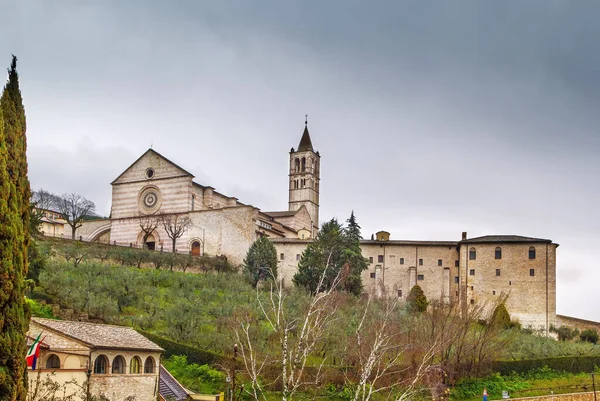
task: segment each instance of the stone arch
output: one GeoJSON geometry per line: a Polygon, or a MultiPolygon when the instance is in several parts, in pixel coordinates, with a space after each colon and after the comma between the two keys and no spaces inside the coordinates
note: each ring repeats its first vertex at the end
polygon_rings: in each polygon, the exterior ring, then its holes
{"type": "Polygon", "coordinates": [[[87,236],[84,240],[88,242],[96,242],[99,238],[108,233],[110,233],[111,228],[111,224],[110,221],[98,227],[87,236]]]}
{"type": "Polygon", "coordinates": [[[300,172],[300,162],[299,158],[295,158],[294,161],[294,169],[296,173],[299,172],[300,172]]]}
{"type": "Polygon", "coordinates": [[[203,240],[197,237],[193,237],[189,242],[188,245],[188,249],[189,249],[192,256],[202,256],[204,252],[203,251],[203,240]]]}
{"type": "Polygon", "coordinates": [[[113,360],[111,366],[111,373],[116,374],[122,374],[126,373],[126,363],[125,358],[121,355],[117,355],[113,360]]]}
{"type": "Polygon", "coordinates": [[[60,369],[61,365],[61,362],[59,357],[55,354],[50,354],[47,358],[46,360],[46,364],[45,368],[48,369],[60,369]]]}
{"type": "Polygon", "coordinates": [[[136,355],[131,358],[129,372],[131,374],[138,374],[142,373],[141,361],[140,357],[136,355]]]}
{"type": "Polygon", "coordinates": [[[155,372],[155,362],[153,357],[152,356],[148,356],[145,361],[144,364],[144,373],[147,374],[154,374],[155,372]]]}
{"type": "MultiPolygon", "coordinates": [[[[160,237],[158,231],[159,230],[154,230],[148,237],[146,240],[146,243],[152,243],[154,244],[148,246],[149,251],[150,250],[156,250],[158,245],[159,243],[160,245],[160,237]]],[[[143,230],[141,230],[137,237],[136,242],[138,245],[139,243],[142,248],[146,244],[143,244],[144,236],[145,234],[143,230]]]]}
{"type": "Polygon", "coordinates": [[[108,358],[104,355],[102,354],[97,356],[94,362],[94,366],[93,373],[98,374],[105,374],[109,373],[109,367],[108,358]]]}
{"type": "Polygon", "coordinates": [[[304,157],[302,157],[301,162],[301,170],[302,172],[306,171],[306,158],[304,157]]]}

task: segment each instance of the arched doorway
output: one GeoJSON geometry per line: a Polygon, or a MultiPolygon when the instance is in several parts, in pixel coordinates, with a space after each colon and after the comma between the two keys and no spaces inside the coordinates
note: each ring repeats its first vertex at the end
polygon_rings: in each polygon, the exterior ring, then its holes
{"type": "Polygon", "coordinates": [[[149,234],[146,239],[146,244],[145,242],[146,249],[153,251],[155,250],[156,242],[155,238],[153,234],[149,234]]]}
{"type": "Polygon", "coordinates": [[[200,256],[201,252],[201,245],[199,241],[193,241],[191,245],[191,252],[192,256],[200,256]]]}

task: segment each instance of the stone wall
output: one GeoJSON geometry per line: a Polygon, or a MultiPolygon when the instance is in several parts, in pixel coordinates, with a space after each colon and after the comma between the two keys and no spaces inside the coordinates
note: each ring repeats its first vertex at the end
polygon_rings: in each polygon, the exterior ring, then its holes
{"type": "Polygon", "coordinates": [[[555,322],[556,300],[556,285],[555,244],[533,243],[516,244],[504,243],[478,244],[461,244],[460,253],[460,280],[461,290],[459,294],[462,302],[469,304],[486,305],[493,307],[500,297],[507,296],[506,306],[512,318],[518,320],[525,327],[531,327],[535,329],[547,329],[555,322]],[[528,253],[531,246],[536,247],[536,259],[529,259],[528,253]],[[469,252],[473,248],[476,253],[476,260],[469,259],[469,252]],[[501,259],[495,259],[496,248],[500,248],[502,255],[501,259]],[[533,269],[533,276],[529,273],[533,269]],[[548,246],[548,254],[545,253],[548,246]]]}
{"type": "Polygon", "coordinates": [[[518,400],[529,401],[595,401],[594,392],[587,392],[585,393],[576,393],[568,394],[552,395],[531,397],[521,398],[511,398],[511,400],[518,401],[518,400]]]}
{"type": "Polygon", "coordinates": [[[557,328],[561,326],[565,326],[578,329],[578,330],[582,331],[587,329],[591,329],[596,331],[600,334],[600,322],[598,322],[582,319],[561,315],[556,315],[556,321],[555,325],[557,328]]]}

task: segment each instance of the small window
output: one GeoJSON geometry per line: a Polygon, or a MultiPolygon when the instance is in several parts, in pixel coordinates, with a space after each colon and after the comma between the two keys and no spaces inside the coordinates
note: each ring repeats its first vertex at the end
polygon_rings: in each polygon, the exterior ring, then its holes
{"type": "Polygon", "coordinates": [[[496,295],[496,291],[494,289],[493,291],[493,295],[496,295]]]}
{"type": "Polygon", "coordinates": [[[438,259],[438,266],[442,266],[443,264],[443,263],[442,259],[438,259]]]}
{"type": "Polygon", "coordinates": [[[529,275],[533,277],[534,275],[535,277],[535,269],[530,269],[529,274],[529,275]]]}
{"type": "Polygon", "coordinates": [[[369,263],[373,263],[373,257],[369,257],[369,263]]]}
{"type": "Polygon", "coordinates": [[[455,291],[455,295],[458,296],[459,295],[458,291],[455,291]]]}
{"type": "Polygon", "coordinates": [[[475,303],[474,299],[471,299],[470,302],[472,305],[475,303]]]}
{"type": "Polygon", "coordinates": [[[536,251],[535,246],[534,248],[533,246],[529,248],[529,259],[536,259],[536,251]]]}
{"type": "Polygon", "coordinates": [[[404,258],[400,258],[399,261],[400,265],[404,265],[404,258]]]}
{"type": "Polygon", "coordinates": [[[417,277],[417,280],[420,281],[424,280],[424,276],[423,274],[419,274],[417,277]]]}
{"type": "Polygon", "coordinates": [[[374,279],[375,277],[376,279],[376,274],[375,272],[371,272],[370,274],[370,278],[374,279]]]}
{"type": "Polygon", "coordinates": [[[148,357],[145,362],[144,367],[144,373],[146,374],[150,374],[154,373],[154,360],[152,357],[148,357]]]}
{"type": "Polygon", "coordinates": [[[153,168],[148,168],[147,170],[146,168],[145,174],[146,178],[150,179],[153,178],[155,173],[153,168]]]}
{"type": "Polygon", "coordinates": [[[100,355],[95,359],[94,366],[94,373],[97,374],[106,374],[108,369],[108,361],[106,356],[104,355],[100,355]]]}
{"type": "Polygon", "coordinates": [[[455,276],[454,279],[454,283],[458,284],[459,282],[459,276],[455,276]]]}
{"type": "Polygon", "coordinates": [[[476,275],[475,274],[475,269],[470,269],[469,271],[469,275],[472,276],[476,275]]]}
{"type": "Polygon", "coordinates": [[[285,257],[284,253],[281,253],[280,256],[280,260],[284,260],[284,255],[285,257]]]}
{"type": "Polygon", "coordinates": [[[54,354],[51,354],[48,358],[46,362],[46,369],[60,369],[60,360],[58,356],[54,354]]]}
{"type": "Polygon", "coordinates": [[[398,298],[401,298],[402,296],[402,290],[400,289],[401,290],[397,290],[397,294],[398,298]]]}
{"type": "Polygon", "coordinates": [[[195,205],[195,195],[192,195],[191,200],[191,210],[194,211],[195,205]]]}
{"type": "Polygon", "coordinates": [[[125,359],[120,355],[114,358],[112,365],[112,373],[115,374],[124,374],[125,372],[125,359]]]}
{"type": "Polygon", "coordinates": [[[382,255],[378,255],[378,263],[383,263],[384,261],[384,256],[382,255]]]}
{"type": "Polygon", "coordinates": [[[476,252],[475,248],[470,248],[469,255],[469,260],[476,260],[476,252]]]}
{"type": "Polygon", "coordinates": [[[498,246],[495,250],[495,259],[502,259],[502,249],[499,247],[498,246]]]}
{"type": "Polygon", "coordinates": [[[296,254],[296,261],[299,261],[301,256],[300,254],[296,254]]]}
{"type": "Polygon", "coordinates": [[[500,269],[496,269],[496,276],[501,276],[501,270],[500,269]]]}
{"type": "Polygon", "coordinates": [[[509,281],[509,286],[513,285],[512,284],[512,281],[509,281]]]}
{"type": "Polygon", "coordinates": [[[139,357],[138,356],[134,356],[131,360],[130,365],[130,373],[133,374],[140,374],[141,372],[141,361],[139,357]]]}
{"type": "Polygon", "coordinates": [[[423,259],[419,259],[419,265],[423,265],[423,259]]]}
{"type": "Polygon", "coordinates": [[[455,260],[455,267],[459,267],[459,260],[455,260]]]}
{"type": "Polygon", "coordinates": [[[470,289],[473,290],[474,290],[474,286],[471,286],[470,289]]]}

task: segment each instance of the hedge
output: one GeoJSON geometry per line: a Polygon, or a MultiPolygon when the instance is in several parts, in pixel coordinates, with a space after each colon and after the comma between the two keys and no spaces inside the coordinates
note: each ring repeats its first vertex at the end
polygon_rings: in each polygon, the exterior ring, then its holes
{"type": "Polygon", "coordinates": [[[139,329],[138,332],[161,347],[165,350],[164,356],[169,357],[173,355],[186,355],[189,363],[195,363],[201,365],[207,364],[208,365],[220,362],[225,358],[217,353],[178,343],[155,334],[139,329]]]}
{"type": "Polygon", "coordinates": [[[600,367],[600,356],[581,356],[577,357],[564,357],[548,358],[528,360],[502,361],[496,361],[492,363],[492,369],[497,372],[503,375],[508,375],[513,372],[524,374],[532,370],[547,367],[556,371],[561,371],[574,373],[591,372],[597,367],[600,367]]]}

